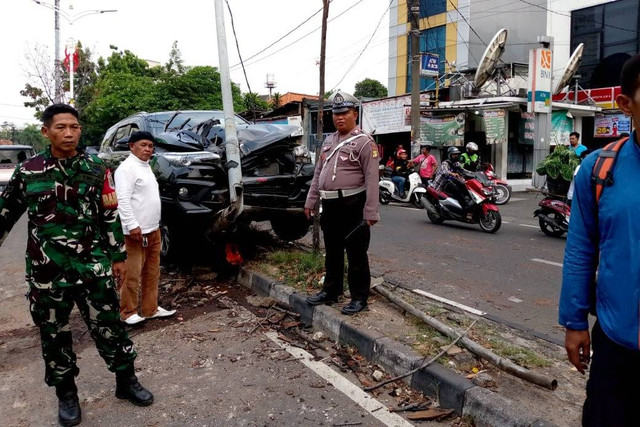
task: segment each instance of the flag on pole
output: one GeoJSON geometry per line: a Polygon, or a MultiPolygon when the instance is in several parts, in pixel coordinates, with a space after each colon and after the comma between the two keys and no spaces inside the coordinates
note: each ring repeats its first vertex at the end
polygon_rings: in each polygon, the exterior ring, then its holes
{"type": "MultiPolygon", "coordinates": [[[[76,47],[73,54],[73,71],[76,72],[78,68],[79,62],[79,50],[77,46],[76,47]]],[[[65,57],[63,61],[63,66],[65,70],[70,71],[70,55],[68,52],[67,48],[65,46],[65,57]]]]}

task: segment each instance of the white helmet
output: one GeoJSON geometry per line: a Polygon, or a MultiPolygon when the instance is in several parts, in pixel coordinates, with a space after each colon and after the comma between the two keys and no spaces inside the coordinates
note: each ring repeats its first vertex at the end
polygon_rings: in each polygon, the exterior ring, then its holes
{"type": "Polygon", "coordinates": [[[469,151],[478,151],[478,146],[477,144],[473,142],[470,142],[466,144],[466,150],[469,151]]]}

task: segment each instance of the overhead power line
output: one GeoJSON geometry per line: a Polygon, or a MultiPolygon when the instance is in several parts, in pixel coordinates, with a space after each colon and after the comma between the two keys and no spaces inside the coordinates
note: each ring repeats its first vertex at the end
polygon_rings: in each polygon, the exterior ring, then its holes
{"type": "MultiPolygon", "coordinates": [[[[246,65],[247,67],[268,58],[297,43],[320,29],[320,27],[318,27],[299,38],[279,49],[261,58],[257,59],[250,63],[246,65]]],[[[359,4],[365,0],[360,0],[336,16],[327,21],[330,22],[340,17],[352,9],[359,4]]],[[[248,58],[245,62],[250,60],[248,58]]]]}
{"type": "Polygon", "coordinates": [[[331,91],[335,90],[339,86],[361,57],[369,45],[375,35],[379,29],[383,19],[389,11],[390,7],[394,0],[391,0],[388,6],[382,15],[378,23],[371,36],[367,42],[362,50],[353,62],[347,69],[345,73],[338,83],[333,87],[331,91]]]}
{"type": "Polygon", "coordinates": [[[249,93],[251,93],[252,92],[250,86],[244,65],[241,54],[235,28],[233,16],[228,0],[224,0],[227,5],[230,16],[230,18],[232,29],[239,58],[243,71],[245,79],[249,93]]]}
{"type": "MultiPolygon", "coordinates": [[[[249,57],[246,61],[248,61],[253,58],[263,53],[270,48],[291,34],[302,26],[308,22],[319,13],[323,10],[323,6],[314,13],[291,30],[270,44],[266,47],[260,50],[256,53],[249,57]]],[[[231,66],[230,68],[234,68],[241,64],[238,63],[231,66]]]]}

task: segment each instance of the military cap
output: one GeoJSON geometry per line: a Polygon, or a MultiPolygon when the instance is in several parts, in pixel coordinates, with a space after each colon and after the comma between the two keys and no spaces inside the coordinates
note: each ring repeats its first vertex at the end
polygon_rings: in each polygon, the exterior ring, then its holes
{"type": "Polygon", "coordinates": [[[332,113],[340,113],[345,112],[352,108],[356,109],[359,103],[358,99],[352,95],[345,92],[337,91],[333,97],[332,102],[332,113]]]}

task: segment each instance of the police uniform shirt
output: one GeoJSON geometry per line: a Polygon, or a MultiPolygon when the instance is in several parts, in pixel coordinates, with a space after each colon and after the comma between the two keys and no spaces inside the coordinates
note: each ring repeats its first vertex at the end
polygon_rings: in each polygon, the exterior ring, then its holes
{"type": "Polygon", "coordinates": [[[319,190],[345,190],[365,187],[367,198],[362,219],[375,221],[379,220],[378,208],[379,198],[378,184],[379,180],[379,157],[376,145],[372,138],[356,127],[349,133],[341,136],[336,132],[328,136],[321,149],[321,155],[315,170],[314,175],[304,208],[313,209],[319,197],[319,190]],[[354,138],[342,146],[332,155],[338,144],[350,138],[354,138]]]}

